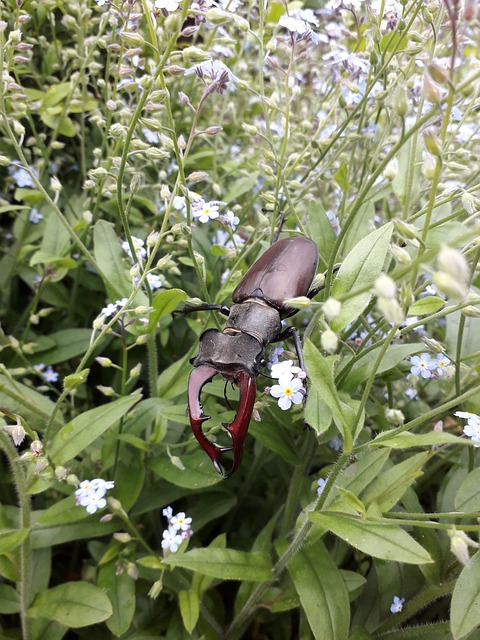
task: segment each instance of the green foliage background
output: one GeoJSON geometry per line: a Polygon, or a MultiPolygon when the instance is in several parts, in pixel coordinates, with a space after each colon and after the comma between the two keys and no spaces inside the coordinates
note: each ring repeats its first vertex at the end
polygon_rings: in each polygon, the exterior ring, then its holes
{"type": "MultiPolygon", "coordinates": [[[[479,15],[474,2],[405,2],[257,3],[122,2],[5,0],[0,2],[0,216],[0,412],[0,638],[55,640],[63,638],[294,638],[327,640],[480,638],[479,472],[476,442],[465,435],[457,410],[480,413],[478,272],[479,158],[479,15]],[[186,410],[186,389],[200,334],[208,327],[222,327],[225,319],[217,313],[172,314],[186,303],[226,304],[245,271],[270,244],[283,219],[282,237],[303,233],[319,245],[322,292],[312,301],[296,300],[300,312],[291,319],[303,336],[309,393],[306,403],[283,412],[268,393],[271,381],[262,376],[241,468],[224,482],[191,435],[186,410]],[[98,477],[115,481],[106,509],[90,515],[74,501],[79,481],[98,477]],[[193,533],[174,553],[163,550],[164,507],[191,516],[193,533]],[[429,377],[412,377],[410,359],[424,353],[449,360],[446,369],[429,377]],[[204,225],[195,214],[197,197],[220,211],[204,225]],[[406,599],[401,612],[390,612],[394,595],[406,599]],[[12,442],[13,426],[27,434],[22,445],[12,442]],[[329,297],[342,304],[335,314],[328,311],[329,297]],[[161,277],[161,289],[149,284],[152,274],[161,277]],[[228,215],[240,218],[235,231],[228,215]],[[317,496],[318,478],[327,481],[317,496]],[[101,311],[119,300],[112,313],[101,311]]],[[[202,398],[210,437],[222,438],[220,423],[230,423],[235,411],[225,403],[223,380],[206,386],[202,398]]],[[[227,390],[233,408],[236,392],[227,390]]]]}

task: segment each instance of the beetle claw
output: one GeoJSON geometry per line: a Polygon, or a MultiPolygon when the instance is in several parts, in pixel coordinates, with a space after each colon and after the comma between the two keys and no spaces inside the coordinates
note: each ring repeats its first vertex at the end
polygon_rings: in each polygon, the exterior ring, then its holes
{"type": "Polygon", "coordinates": [[[240,386],[240,403],[236,416],[232,423],[226,423],[222,425],[228,432],[232,439],[232,447],[220,447],[208,439],[203,432],[202,425],[210,417],[204,415],[200,400],[200,394],[204,385],[211,381],[218,372],[214,368],[207,365],[201,365],[193,370],[190,376],[188,386],[188,401],[190,421],[194,436],[212,461],[216,470],[225,478],[229,477],[238,467],[242,457],[244,441],[247,433],[255,399],[256,389],[255,379],[242,371],[237,374],[236,379],[240,386]],[[219,461],[222,454],[233,450],[233,464],[228,473],[224,470],[219,461]]]}

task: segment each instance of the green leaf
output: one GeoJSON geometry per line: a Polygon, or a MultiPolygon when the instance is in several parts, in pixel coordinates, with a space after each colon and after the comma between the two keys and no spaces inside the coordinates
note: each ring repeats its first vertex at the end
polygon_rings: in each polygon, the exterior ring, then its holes
{"type": "Polygon", "coordinates": [[[312,545],[303,547],[292,559],[286,567],[291,577],[313,634],[316,640],[347,640],[350,621],[350,610],[348,593],[342,575],[320,539],[312,545]]]}
{"type": "Polygon", "coordinates": [[[234,200],[238,199],[242,195],[248,192],[250,192],[257,182],[258,172],[253,172],[251,175],[245,176],[233,181],[229,180],[229,187],[226,193],[223,197],[223,201],[224,201],[228,204],[234,200]]]}
{"type": "Polygon", "coordinates": [[[49,348],[33,356],[29,359],[32,364],[37,364],[41,362],[46,365],[52,365],[64,362],[79,355],[85,353],[88,348],[90,339],[92,333],[90,329],[76,328],[72,328],[59,331],[49,335],[48,338],[53,341],[53,345],[49,348]]]}
{"type": "Polygon", "coordinates": [[[435,313],[444,307],[446,301],[436,296],[429,296],[424,298],[423,298],[416,301],[409,307],[407,315],[410,316],[416,316],[429,315],[435,313]]]}
{"type": "Polygon", "coordinates": [[[310,513],[309,518],[316,524],[330,531],[364,553],[385,560],[403,562],[409,564],[424,564],[432,561],[429,554],[413,538],[397,525],[383,522],[373,522],[344,514],[322,513],[310,513]]]}
{"type": "Polygon", "coordinates": [[[412,485],[415,480],[421,473],[421,469],[429,457],[429,453],[425,452],[410,456],[379,475],[363,494],[362,499],[367,507],[372,504],[375,503],[380,511],[389,511],[401,498],[407,489],[412,485]]]}
{"type": "Polygon", "coordinates": [[[4,584],[0,584],[0,614],[12,614],[19,613],[21,609],[20,598],[19,594],[12,586],[4,584]]]}
{"type": "Polygon", "coordinates": [[[199,616],[199,598],[197,593],[192,589],[188,590],[181,590],[178,594],[180,610],[184,626],[187,633],[191,634],[197,623],[199,616]]]}
{"type": "MultiPolygon", "coordinates": [[[[345,379],[339,386],[347,392],[354,392],[363,381],[367,380],[373,369],[378,357],[378,350],[374,349],[366,354],[364,357],[359,356],[357,360],[352,367],[345,379]]],[[[377,375],[388,371],[396,366],[408,357],[425,349],[425,345],[421,343],[416,343],[412,344],[398,344],[390,346],[384,355],[376,371],[377,375]]]]}
{"type": "Polygon", "coordinates": [[[192,454],[181,455],[181,461],[186,469],[182,470],[174,466],[166,454],[160,456],[149,461],[149,466],[155,473],[169,482],[175,485],[193,490],[202,488],[216,484],[222,480],[222,476],[215,471],[211,462],[207,455],[201,450],[197,448],[192,454]]]}
{"type": "Polygon", "coordinates": [[[109,295],[112,301],[130,296],[132,289],[132,284],[127,274],[126,267],[123,259],[125,255],[122,250],[112,224],[99,219],[94,228],[94,254],[96,262],[100,268],[103,281],[109,295]]]}
{"type": "Polygon", "coordinates": [[[102,588],[108,597],[111,603],[113,611],[111,617],[108,618],[106,625],[113,635],[119,637],[129,629],[132,622],[135,611],[136,602],[135,595],[135,582],[128,574],[125,570],[117,574],[115,562],[111,562],[100,567],[98,578],[98,586],[102,588]]]}
{"type": "Polygon", "coordinates": [[[348,173],[347,165],[343,160],[340,167],[333,176],[335,180],[340,187],[343,192],[345,193],[349,190],[348,173]]]}
{"type": "Polygon", "coordinates": [[[333,247],[335,242],[335,234],[322,204],[317,200],[309,200],[307,203],[307,221],[308,235],[317,245],[321,257],[328,262],[333,247]]]}
{"type": "Polygon", "coordinates": [[[192,369],[189,365],[189,355],[187,354],[179,360],[175,362],[162,372],[158,378],[157,384],[158,386],[158,393],[161,398],[166,399],[174,398],[180,394],[184,395],[186,393],[188,378],[192,369]]]}
{"type": "Polygon", "coordinates": [[[288,432],[282,425],[274,426],[265,422],[252,422],[250,424],[250,433],[265,447],[281,456],[288,464],[295,465],[300,463],[295,448],[295,443],[291,432],[288,432]]]}
{"type": "Polygon", "coordinates": [[[183,554],[170,554],[163,560],[166,565],[180,567],[222,580],[241,580],[260,582],[271,580],[273,576],[270,560],[267,553],[253,552],[247,552],[229,549],[199,548],[183,554]]]}
{"type": "Polygon", "coordinates": [[[183,290],[177,289],[171,289],[169,290],[162,291],[154,297],[153,304],[154,311],[151,312],[149,322],[149,330],[153,330],[156,326],[160,318],[172,312],[181,301],[186,299],[187,295],[183,290]]]}
{"type": "MultiPolygon", "coordinates": [[[[13,381],[4,376],[0,375],[0,406],[5,409],[11,412],[20,414],[27,423],[34,425],[36,429],[42,430],[52,414],[55,405],[48,397],[17,381],[13,381]]],[[[57,427],[62,424],[60,416],[55,419],[55,426],[57,427]]]]}
{"type": "Polygon", "coordinates": [[[56,84],[49,87],[42,100],[42,107],[49,108],[57,105],[63,101],[71,92],[73,87],[70,83],[59,83],[61,84],[56,84]]]}
{"type": "Polygon", "coordinates": [[[78,628],[99,623],[109,618],[112,614],[112,606],[105,592],[98,587],[86,582],[80,581],[65,583],[40,593],[35,599],[32,606],[28,611],[28,616],[34,618],[43,618],[52,619],[71,628],[78,628]]]}
{"type": "Polygon", "coordinates": [[[57,130],[62,135],[66,137],[73,137],[76,135],[77,131],[75,124],[69,116],[65,115],[63,116],[47,112],[49,111],[41,110],[40,116],[44,124],[52,130],[57,130]]]}
{"type": "Polygon", "coordinates": [[[368,234],[371,229],[371,222],[375,215],[375,208],[373,200],[368,200],[361,206],[355,215],[353,222],[350,225],[343,242],[343,253],[346,254],[355,249],[355,246],[368,234]]]}
{"type": "Polygon", "coordinates": [[[28,536],[31,529],[25,528],[18,530],[6,530],[0,531],[0,553],[7,553],[12,551],[18,548],[24,541],[28,536]]]}
{"type": "Polygon", "coordinates": [[[368,304],[372,296],[371,288],[383,269],[393,229],[392,223],[387,223],[361,240],[347,256],[343,262],[334,280],[332,288],[332,297],[342,299],[342,308],[339,316],[331,324],[332,329],[337,332],[341,331],[361,314],[368,304]]]}
{"type": "Polygon", "coordinates": [[[75,496],[73,495],[56,502],[47,509],[41,513],[38,519],[37,524],[41,526],[47,526],[59,524],[66,524],[86,518],[88,515],[84,508],[79,508],[76,504],[75,496]]]}
{"type": "Polygon", "coordinates": [[[461,438],[445,432],[432,432],[425,434],[413,434],[409,432],[405,432],[389,437],[389,431],[380,434],[371,442],[369,446],[381,446],[390,447],[394,449],[406,449],[418,447],[429,447],[446,444],[473,446],[474,444],[469,439],[461,438]]]}
{"type": "Polygon", "coordinates": [[[314,430],[317,435],[320,435],[327,431],[331,424],[332,418],[332,411],[319,394],[315,386],[311,386],[309,390],[307,401],[305,407],[304,418],[306,423],[314,430]]]}
{"type": "Polygon", "coordinates": [[[451,605],[451,630],[455,640],[459,640],[466,637],[473,630],[480,625],[480,552],[477,552],[471,559],[469,564],[463,568],[459,576],[453,591],[451,605]]]}
{"type": "Polygon", "coordinates": [[[422,146],[418,140],[417,136],[414,136],[401,146],[397,156],[398,164],[398,169],[397,174],[392,183],[393,190],[398,199],[403,203],[408,202],[410,208],[418,201],[421,194],[422,179],[422,146]]]}
{"type": "Polygon", "coordinates": [[[312,384],[323,401],[330,409],[341,430],[345,443],[345,449],[350,449],[352,439],[351,434],[351,430],[355,416],[353,410],[344,402],[340,398],[334,382],[334,366],[338,358],[334,356],[323,357],[310,340],[307,340],[305,344],[305,362],[312,384]]]}
{"type": "Polygon", "coordinates": [[[480,511],[480,468],[477,467],[470,472],[460,486],[455,497],[455,509],[459,511],[468,512],[480,511]]]}
{"type": "Polygon", "coordinates": [[[79,454],[90,444],[102,435],[105,431],[111,427],[136,403],[141,399],[140,394],[135,393],[83,413],[75,418],[61,429],[56,435],[48,452],[56,465],[63,465],[79,454]]]}

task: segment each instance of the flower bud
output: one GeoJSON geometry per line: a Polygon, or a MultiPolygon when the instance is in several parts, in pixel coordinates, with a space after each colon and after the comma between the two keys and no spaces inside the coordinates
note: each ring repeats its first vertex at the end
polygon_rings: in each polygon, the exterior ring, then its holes
{"type": "Polygon", "coordinates": [[[309,297],[303,296],[299,296],[292,298],[286,299],[284,302],[285,305],[290,306],[297,309],[302,309],[311,307],[312,302],[309,297]]]}
{"type": "Polygon", "coordinates": [[[329,297],[324,303],[322,307],[323,312],[325,317],[328,321],[332,321],[336,319],[340,314],[342,306],[341,302],[335,299],[336,298],[329,297]]]}
{"type": "Polygon", "coordinates": [[[460,300],[466,299],[468,295],[468,288],[449,273],[443,271],[439,271],[434,274],[432,279],[433,283],[438,290],[449,298],[460,300]]]}
{"type": "Polygon", "coordinates": [[[405,422],[405,417],[403,413],[399,410],[389,408],[386,410],[385,415],[388,422],[394,425],[401,425],[405,422]]]}
{"type": "Polygon", "coordinates": [[[198,47],[194,46],[190,46],[185,48],[182,53],[183,58],[186,62],[193,63],[198,63],[205,62],[211,60],[211,56],[206,52],[198,47]]]}
{"type": "Polygon", "coordinates": [[[469,215],[473,215],[480,210],[480,204],[479,200],[469,193],[468,192],[464,192],[461,199],[463,206],[469,215]]]}
{"type": "Polygon", "coordinates": [[[398,219],[393,220],[394,227],[397,232],[401,236],[406,239],[414,239],[418,238],[418,230],[414,225],[410,224],[398,219]]]}
{"type": "Polygon", "coordinates": [[[387,298],[391,299],[396,297],[396,283],[387,274],[383,273],[375,280],[374,286],[374,293],[379,297],[387,298]]]}
{"type": "Polygon", "coordinates": [[[441,96],[439,88],[435,82],[431,78],[428,73],[424,73],[424,88],[426,99],[435,104],[440,104],[441,96]]]}
{"type": "Polygon", "coordinates": [[[338,344],[338,338],[336,334],[332,330],[328,329],[321,334],[321,345],[324,350],[328,353],[333,353],[337,350],[338,344]]]}
{"type": "Polygon", "coordinates": [[[448,531],[448,535],[450,538],[450,549],[461,564],[466,565],[470,562],[468,547],[479,548],[479,544],[475,542],[464,533],[466,532],[457,529],[454,527],[448,531]]]}
{"type": "Polygon", "coordinates": [[[89,369],[85,369],[77,373],[71,374],[65,377],[63,381],[64,390],[71,391],[75,389],[82,384],[86,382],[89,373],[89,369]]]}
{"type": "Polygon", "coordinates": [[[136,32],[120,31],[120,35],[130,47],[143,47],[145,43],[144,39],[140,33],[136,32]]]}
{"type": "Polygon", "coordinates": [[[163,588],[163,584],[161,579],[153,583],[153,584],[148,593],[148,596],[152,599],[156,599],[160,594],[163,588]]]}
{"type": "Polygon", "coordinates": [[[469,282],[470,276],[470,272],[468,264],[463,254],[457,250],[445,245],[441,248],[437,258],[437,264],[440,270],[448,273],[460,282],[465,283],[469,282]]]}
{"type": "Polygon", "coordinates": [[[206,11],[205,15],[206,19],[216,25],[224,24],[230,21],[232,16],[230,13],[214,7],[206,11]]]}
{"type": "Polygon", "coordinates": [[[136,378],[140,375],[142,367],[142,365],[143,364],[139,363],[136,365],[130,371],[130,378],[136,378]]]}
{"type": "Polygon", "coordinates": [[[480,318],[480,309],[471,305],[468,306],[464,307],[461,311],[462,314],[468,317],[480,318]]]}
{"type": "Polygon", "coordinates": [[[403,248],[397,245],[391,244],[389,246],[389,250],[396,261],[400,264],[410,264],[411,260],[410,254],[403,248]]]}
{"type": "Polygon", "coordinates": [[[438,64],[432,61],[427,66],[428,72],[434,81],[442,85],[448,84],[449,80],[449,75],[446,69],[442,67],[438,64]]]}
{"type": "Polygon", "coordinates": [[[113,534],[114,539],[115,539],[123,544],[126,544],[130,542],[132,538],[131,539],[131,535],[127,532],[117,532],[113,534]]]}
{"type": "Polygon", "coordinates": [[[384,170],[383,173],[384,178],[389,181],[393,181],[396,177],[398,173],[398,160],[394,157],[387,165],[384,170]]]}
{"type": "Polygon", "coordinates": [[[428,180],[433,180],[435,176],[437,168],[437,162],[438,162],[437,158],[429,153],[424,153],[423,169],[423,173],[424,177],[428,180]]]}
{"type": "Polygon", "coordinates": [[[393,100],[393,107],[395,111],[400,117],[404,118],[408,113],[409,107],[407,98],[405,90],[403,86],[398,86],[394,93],[393,100]]]}
{"type": "Polygon", "coordinates": [[[65,467],[61,466],[56,466],[54,471],[56,479],[62,482],[66,480],[67,476],[67,471],[65,467]]]}
{"type": "Polygon", "coordinates": [[[209,178],[207,177],[209,176],[208,172],[202,171],[193,171],[187,178],[187,180],[192,183],[197,183],[203,181],[204,181],[209,178]]]}
{"type": "Polygon", "coordinates": [[[78,478],[75,474],[69,474],[68,476],[67,474],[66,481],[69,486],[79,487],[80,482],[78,478]]]}
{"type": "Polygon", "coordinates": [[[442,152],[441,147],[441,143],[439,139],[435,133],[432,130],[428,129],[423,132],[424,143],[426,150],[430,153],[435,156],[440,157],[442,152]]]}
{"type": "Polygon", "coordinates": [[[103,367],[110,367],[114,364],[113,363],[110,358],[104,357],[96,357],[95,360],[103,367]]]}
{"type": "Polygon", "coordinates": [[[111,397],[115,395],[115,392],[113,388],[108,386],[98,385],[96,387],[103,395],[107,397],[111,397]]]}
{"type": "Polygon", "coordinates": [[[213,126],[207,127],[207,128],[204,132],[205,134],[210,135],[216,135],[222,131],[223,129],[223,127],[216,125],[218,126],[213,126]]]}
{"type": "Polygon", "coordinates": [[[393,298],[387,298],[381,297],[377,299],[377,307],[387,321],[392,324],[400,324],[405,320],[405,316],[397,300],[393,298]]]}

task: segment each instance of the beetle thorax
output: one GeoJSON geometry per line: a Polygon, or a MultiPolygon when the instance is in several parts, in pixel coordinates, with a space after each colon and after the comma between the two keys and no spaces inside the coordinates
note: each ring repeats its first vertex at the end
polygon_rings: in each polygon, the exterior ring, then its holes
{"type": "Polygon", "coordinates": [[[221,332],[215,329],[209,329],[201,335],[198,356],[191,361],[195,367],[207,365],[212,367],[227,379],[235,381],[239,371],[243,371],[252,377],[256,377],[265,361],[265,350],[261,343],[254,337],[241,331],[221,332]]]}
{"type": "Polygon", "coordinates": [[[228,320],[225,329],[228,333],[228,329],[238,330],[251,335],[258,339],[264,346],[274,341],[278,336],[282,328],[280,316],[279,312],[274,308],[261,300],[252,299],[232,306],[228,320]]]}

